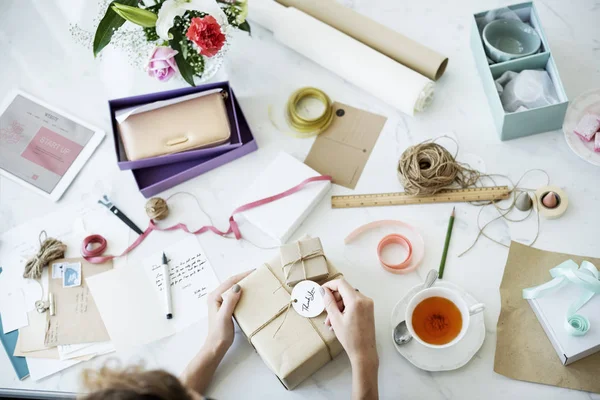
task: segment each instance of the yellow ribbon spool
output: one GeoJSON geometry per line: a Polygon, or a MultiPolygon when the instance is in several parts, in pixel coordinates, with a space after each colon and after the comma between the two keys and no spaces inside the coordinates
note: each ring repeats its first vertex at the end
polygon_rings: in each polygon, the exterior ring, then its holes
{"type": "Polygon", "coordinates": [[[298,90],[291,95],[286,106],[286,118],[288,123],[296,133],[288,133],[292,136],[299,138],[307,138],[318,135],[327,130],[333,121],[334,111],[332,102],[328,95],[321,90],[313,87],[305,87],[298,90]],[[302,100],[308,98],[313,98],[323,103],[325,109],[320,116],[313,118],[305,118],[300,115],[298,111],[298,107],[302,100]]]}

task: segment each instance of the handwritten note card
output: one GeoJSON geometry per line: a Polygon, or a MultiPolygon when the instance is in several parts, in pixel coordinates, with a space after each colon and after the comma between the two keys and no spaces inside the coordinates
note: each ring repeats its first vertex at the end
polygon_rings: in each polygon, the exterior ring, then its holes
{"type": "MultiPolygon", "coordinates": [[[[183,240],[165,249],[164,252],[167,257],[170,271],[170,288],[172,296],[173,316],[176,331],[180,331],[207,316],[206,297],[219,283],[217,278],[207,258],[196,237],[190,235],[183,240]]],[[[162,250],[147,258],[144,264],[144,269],[154,288],[163,302],[164,280],[161,263],[163,250],[162,250]]]]}
{"type": "Polygon", "coordinates": [[[110,337],[117,351],[125,351],[135,346],[144,345],[174,334],[207,316],[206,295],[218,285],[218,281],[203,250],[194,236],[189,235],[172,245],[164,248],[157,248],[157,252],[142,260],[104,273],[86,279],[110,337]],[[169,260],[172,301],[173,319],[165,319],[164,283],[161,266],[163,250],[169,260]]]}

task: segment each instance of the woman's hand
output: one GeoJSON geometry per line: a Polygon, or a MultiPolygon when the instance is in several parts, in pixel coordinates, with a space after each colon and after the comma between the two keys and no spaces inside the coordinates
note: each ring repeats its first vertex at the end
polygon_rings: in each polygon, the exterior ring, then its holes
{"type": "Polygon", "coordinates": [[[241,296],[241,288],[237,283],[254,271],[248,271],[229,278],[207,296],[208,312],[208,332],[206,340],[200,351],[189,364],[183,373],[181,379],[186,386],[200,394],[205,392],[219,364],[227,351],[232,345],[234,338],[233,312],[241,296]]]}
{"type": "Polygon", "coordinates": [[[225,353],[232,345],[234,338],[233,312],[241,296],[241,288],[237,283],[254,271],[251,270],[231,277],[225,281],[212,292],[208,296],[207,300],[208,306],[208,334],[206,339],[205,346],[209,346],[215,349],[219,349],[225,353]]]}
{"type": "Polygon", "coordinates": [[[348,284],[344,279],[327,282],[322,286],[325,303],[328,316],[325,323],[331,326],[340,342],[346,351],[350,359],[353,372],[353,399],[378,399],[377,377],[379,362],[376,346],[376,342],[373,300],[358,291],[348,284]]]}

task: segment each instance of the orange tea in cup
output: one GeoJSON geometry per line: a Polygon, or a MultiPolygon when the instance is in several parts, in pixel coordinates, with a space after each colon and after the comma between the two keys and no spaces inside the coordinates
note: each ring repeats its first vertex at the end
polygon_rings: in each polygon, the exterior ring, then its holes
{"type": "Polygon", "coordinates": [[[461,313],[458,307],[451,301],[443,297],[430,297],[421,301],[415,308],[412,315],[412,325],[415,333],[425,342],[434,345],[443,345],[449,343],[457,337],[461,331],[463,322],[461,313]]]}

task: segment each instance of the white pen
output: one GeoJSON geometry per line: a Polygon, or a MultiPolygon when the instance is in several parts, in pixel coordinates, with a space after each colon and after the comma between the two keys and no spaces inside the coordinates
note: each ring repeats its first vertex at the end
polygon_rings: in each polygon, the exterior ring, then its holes
{"type": "Polygon", "coordinates": [[[165,254],[163,251],[162,260],[163,276],[165,297],[166,307],[166,319],[173,319],[172,306],[171,291],[169,265],[165,254]]]}

